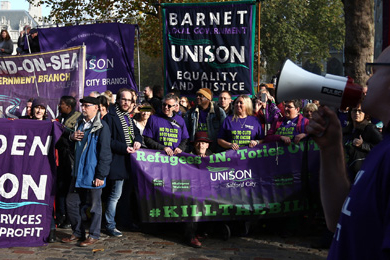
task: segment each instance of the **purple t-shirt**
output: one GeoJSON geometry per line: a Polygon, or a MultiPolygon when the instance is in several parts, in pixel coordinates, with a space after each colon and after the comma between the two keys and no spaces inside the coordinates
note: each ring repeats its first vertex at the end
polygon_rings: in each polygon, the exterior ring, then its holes
{"type": "Polygon", "coordinates": [[[390,162],[389,158],[390,150],[390,134],[386,134],[384,140],[374,148],[366,158],[361,170],[357,174],[353,185],[349,194],[344,203],[331,248],[329,252],[328,259],[390,259],[390,162]]]}
{"type": "Polygon", "coordinates": [[[294,136],[300,134],[300,133],[298,130],[297,124],[298,120],[298,115],[296,118],[292,119],[288,119],[286,118],[282,123],[278,129],[277,129],[275,134],[278,135],[287,136],[291,138],[294,138],[294,136]]]}
{"type": "Polygon", "coordinates": [[[201,131],[208,132],[207,123],[207,116],[209,113],[210,108],[206,110],[200,110],[199,113],[198,126],[197,131],[201,131]]]}
{"type": "Polygon", "coordinates": [[[233,116],[228,116],[224,121],[217,137],[226,140],[224,141],[236,143],[241,147],[244,146],[248,146],[251,140],[258,140],[264,138],[261,125],[257,117],[253,116],[248,116],[245,118],[240,118],[233,120],[233,116]]]}
{"type": "Polygon", "coordinates": [[[189,137],[187,129],[184,120],[181,116],[176,115],[171,118],[177,122],[171,122],[164,118],[158,115],[152,115],[148,120],[148,121],[143,132],[143,136],[149,137],[161,144],[165,146],[173,149],[177,148],[183,139],[188,139],[189,137]]]}

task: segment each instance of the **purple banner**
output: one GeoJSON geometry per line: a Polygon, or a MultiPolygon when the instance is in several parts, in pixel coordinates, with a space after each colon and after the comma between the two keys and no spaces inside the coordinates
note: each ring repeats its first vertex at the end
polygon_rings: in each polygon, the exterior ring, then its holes
{"type": "Polygon", "coordinates": [[[39,29],[39,40],[41,50],[48,51],[62,49],[83,44],[87,46],[85,84],[84,94],[87,95],[92,91],[104,92],[106,90],[110,90],[115,94],[120,88],[125,87],[137,90],[134,74],[134,45],[135,31],[139,27],[136,25],[113,23],[106,23],[102,24],[79,25],[53,28],[39,29]]]}
{"type": "Polygon", "coordinates": [[[20,247],[39,246],[43,245],[50,232],[50,224],[52,216],[54,196],[55,192],[52,188],[55,181],[55,173],[56,169],[54,151],[54,145],[62,133],[61,129],[61,125],[57,122],[30,120],[26,119],[22,120],[16,120],[0,119],[0,247],[20,247]]]}
{"type": "Polygon", "coordinates": [[[141,218],[143,222],[213,221],[247,219],[256,219],[262,217],[277,217],[300,213],[308,210],[310,204],[308,200],[312,197],[309,193],[318,194],[319,147],[310,139],[308,146],[308,171],[302,173],[304,141],[296,145],[284,146],[276,143],[264,144],[256,148],[243,148],[237,151],[231,150],[203,158],[188,153],[170,157],[159,151],[141,149],[131,156],[133,174],[137,179],[141,218]]]}
{"type": "Polygon", "coordinates": [[[253,94],[253,59],[255,14],[256,10],[255,1],[242,1],[244,2],[180,4],[163,4],[164,37],[165,83],[167,90],[174,88],[179,89],[182,95],[189,97],[195,97],[196,91],[200,88],[210,88],[217,97],[221,91],[229,91],[235,96],[242,94],[253,94]]]}
{"type": "Polygon", "coordinates": [[[17,56],[4,56],[0,57],[0,109],[7,118],[16,118],[25,114],[26,103],[28,99],[40,97],[45,99],[48,103],[47,112],[49,118],[56,118],[58,111],[58,104],[61,96],[66,95],[74,96],[77,99],[82,97],[84,85],[85,47],[75,47],[64,50],[17,56]]]}

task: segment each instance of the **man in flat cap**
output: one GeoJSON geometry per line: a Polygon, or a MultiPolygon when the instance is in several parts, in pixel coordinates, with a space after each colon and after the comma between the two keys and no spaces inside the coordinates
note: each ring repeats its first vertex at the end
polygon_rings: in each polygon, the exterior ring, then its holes
{"type": "Polygon", "coordinates": [[[62,239],[62,243],[71,243],[80,241],[79,245],[83,247],[91,245],[99,241],[102,216],[102,210],[101,199],[102,189],[105,185],[105,178],[109,173],[112,157],[110,144],[111,138],[109,127],[106,122],[101,120],[99,109],[99,102],[97,98],[91,97],[85,97],[80,100],[82,109],[82,115],[77,121],[72,135],[70,135],[70,140],[74,142],[75,148],[75,160],[72,175],[71,185],[66,200],[69,218],[72,228],[73,234],[69,237],[62,239]],[[88,238],[85,238],[85,228],[82,222],[81,209],[85,204],[89,196],[91,199],[91,223],[88,238]]]}

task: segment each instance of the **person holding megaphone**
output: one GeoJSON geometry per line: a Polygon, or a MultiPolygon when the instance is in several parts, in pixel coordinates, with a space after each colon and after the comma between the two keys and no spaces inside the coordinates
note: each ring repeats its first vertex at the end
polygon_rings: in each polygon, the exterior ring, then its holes
{"type": "Polygon", "coordinates": [[[390,148],[390,138],[388,125],[390,120],[390,46],[384,50],[375,63],[366,63],[367,71],[373,74],[367,82],[368,90],[362,105],[362,111],[382,121],[386,127],[383,131],[383,141],[374,147],[366,158],[354,181],[350,183],[347,176],[340,123],[335,112],[327,106],[321,107],[314,114],[307,127],[307,131],[313,138],[320,148],[320,157],[321,161],[320,172],[320,193],[325,216],[328,228],[335,233],[329,253],[328,259],[390,259],[390,162],[389,158],[390,148]]]}

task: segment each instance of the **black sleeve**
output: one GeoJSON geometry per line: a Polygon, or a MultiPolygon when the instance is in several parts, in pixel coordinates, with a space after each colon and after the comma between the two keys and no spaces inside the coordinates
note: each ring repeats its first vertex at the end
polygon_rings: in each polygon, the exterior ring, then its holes
{"type": "Polygon", "coordinates": [[[165,146],[157,142],[151,138],[146,136],[144,136],[144,140],[146,145],[148,148],[149,149],[160,150],[164,150],[165,146]]]}
{"type": "Polygon", "coordinates": [[[182,139],[182,140],[178,147],[179,148],[183,151],[186,151],[187,146],[186,148],[186,146],[188,139],[182,139]]]}

